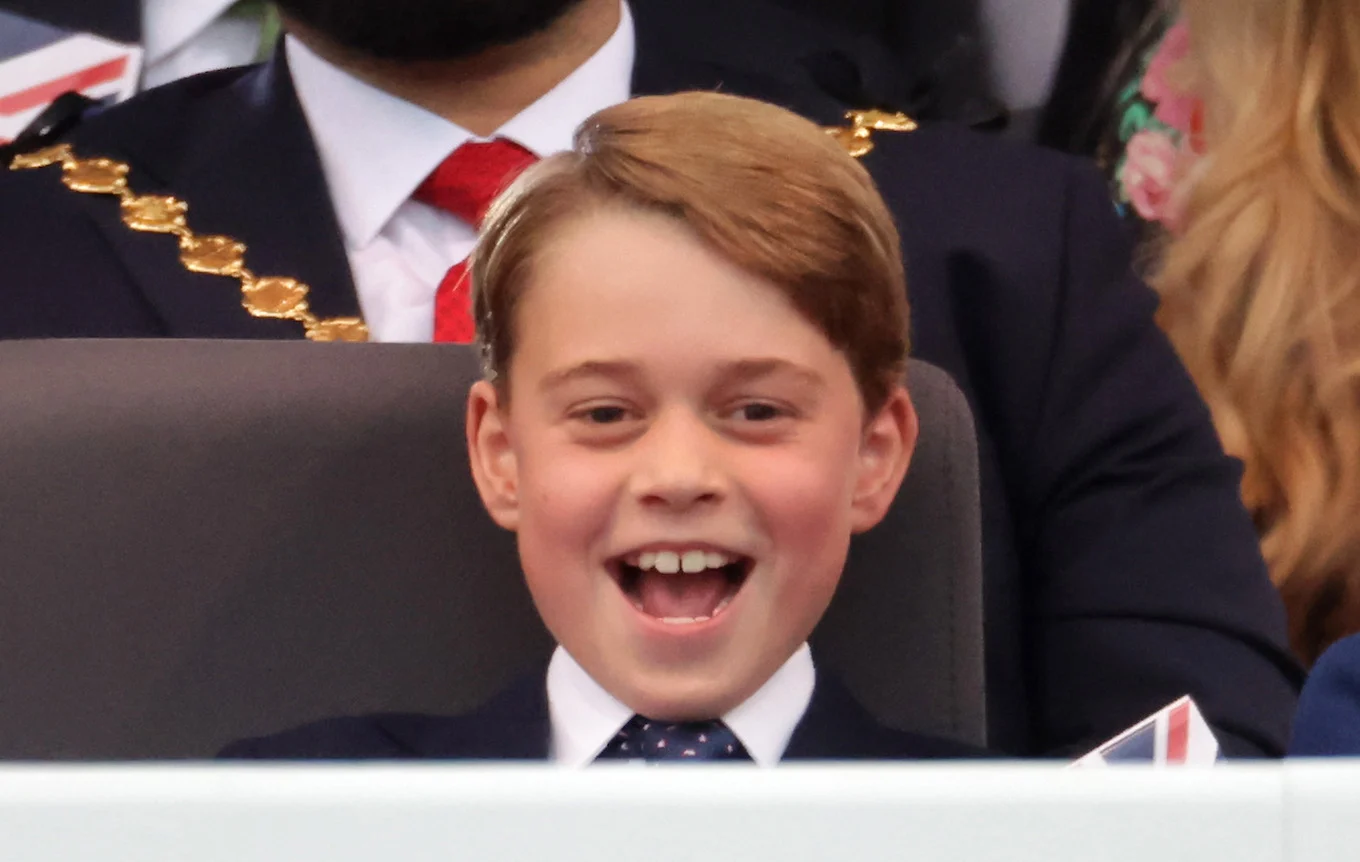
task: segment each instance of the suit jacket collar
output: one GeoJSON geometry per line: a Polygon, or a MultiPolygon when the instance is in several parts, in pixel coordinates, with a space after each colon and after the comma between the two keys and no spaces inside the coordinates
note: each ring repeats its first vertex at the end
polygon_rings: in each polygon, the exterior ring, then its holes
{"type": "Polygon", "coordinates": [[[817,685],[808,708],[795,730],[785,751],[783,761],[816,760],[898,759],[933,756],[948,752],[949,743],[891,730],[878,723],[836,678],[824,672],[818,674],[817,685]]]}

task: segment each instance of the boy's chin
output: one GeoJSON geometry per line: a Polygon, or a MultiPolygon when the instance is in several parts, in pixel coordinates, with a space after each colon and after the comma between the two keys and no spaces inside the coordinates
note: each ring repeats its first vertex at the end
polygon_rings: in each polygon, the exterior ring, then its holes
{"type": "Polygon", "coordinates": [[[719,718],[737,707],[759,689],[761,681],[748,681],[739,677],[716,677],[705,669],[696,669],[691,673],[671,671],[663,674],[647,674],[630,685],[625,684],[626,691],[614,692],[616,696],[637,714],[660,721],[699,721],[719,718]]]}

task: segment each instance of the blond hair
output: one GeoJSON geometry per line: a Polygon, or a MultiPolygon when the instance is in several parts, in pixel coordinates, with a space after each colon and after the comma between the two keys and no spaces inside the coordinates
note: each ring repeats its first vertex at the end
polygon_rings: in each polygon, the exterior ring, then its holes
{"type": "Polygon", "coordinates": [[[768,281],[847,358],[867,410],[874,414],[900,382],[908,354],[908,307],[899,239],[891,214],[866,171],[817,125],[777,107],[733,96],[698,92],[636,99],[596,113],[578,129],[572,151],[554,156],[526,171],[492,206],[485,219],[471,269],[477,337],[492,377],[502,380],[514,354],[514,313],[537,258],[563,223],[595,208],[621,205],[666,213],[686,223],[707,245],[730,262],[768,281]]]}
{"type": "Polygon", "coordinates": [[[1168,243],[1155,283],[1164,301],[1158,317],[1210,404],[1225,449],[1244,461],[1243,498],[1257,521],[1264,555],[1289,610],[1292,645],[1309,664],[1332,640],[1360,629],[1360,5],[1353,0],[1182,0],[1193,43],[1193,77],[1206,104],[1206,151],[1194,173],[1183,230],[1168,243]]]}

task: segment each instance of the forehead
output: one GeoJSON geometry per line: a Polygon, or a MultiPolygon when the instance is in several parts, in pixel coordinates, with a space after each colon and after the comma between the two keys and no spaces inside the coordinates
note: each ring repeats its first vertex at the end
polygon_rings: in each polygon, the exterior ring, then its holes
{"type": "Polygon", "coordinates": [[[740,268],[711,250],[683,222],[662,214],[608,207],[562,224],[535,262],[516,315],[518,351],[510,373],[549,374],[576,363],[626,358],[638,364],[697,369],[744,363],[752,358],[777,359],[807,367],[825,378],[852,380],[848,363],[816,326],[799,313],[777,286],[740,268]]]}

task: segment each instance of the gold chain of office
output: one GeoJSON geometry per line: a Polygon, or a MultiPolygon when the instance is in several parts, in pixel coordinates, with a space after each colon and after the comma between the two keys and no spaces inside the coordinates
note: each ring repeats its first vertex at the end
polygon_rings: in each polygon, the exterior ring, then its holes
{"type": "MultiPolygon", "coordinates": [[[[302,324],[307,339],[319,342],[363,342],[369,340],[368,326],[358,317],[319,318],[308,304],[309,285],[287,276],[259,276],[246,267],[246,244],[224,235],[199,235],[189,228],[187,219],[188,203],[170,195],[138,195],[128,186],[128,164],[105,158],[77,158],[70,144],[63,143],[15,156],[10,165],[11,170],[29,170],[61,165],[63,183],[74,192],[114,196],[119,199],[122,222],[133,231],[171,235],[177,238],[181,264],[191,272],[233,278],[239,281],[243,308],[254,317],[290,320],[302,324]]],[[[874,111],[855,111],[847,114],[848,126],[825,129],[853,158],[862,158],[874,149],[874,131],[914,132],[918,125],[905,115],[874,111]]]]}

